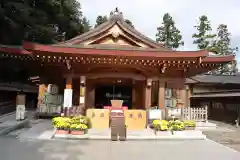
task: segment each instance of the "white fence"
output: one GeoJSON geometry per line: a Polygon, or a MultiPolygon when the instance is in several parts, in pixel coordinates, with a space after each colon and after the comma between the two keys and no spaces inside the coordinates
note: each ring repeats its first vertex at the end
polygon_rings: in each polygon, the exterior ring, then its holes
{"type": "Polygon", "coordinates": [[[187,107],[189,108],[183,108],[182,111],[182,117],[180,117],[184,120],[188,120],[201,121],[207,121],[208,119],[208,107],[206,106],[202,108],[193,108],[187,107]]]}

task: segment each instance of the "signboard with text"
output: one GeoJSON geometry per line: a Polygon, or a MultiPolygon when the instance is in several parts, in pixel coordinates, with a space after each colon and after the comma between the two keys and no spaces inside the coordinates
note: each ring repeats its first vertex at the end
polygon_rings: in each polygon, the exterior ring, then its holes
{"type": "Polygon", "coordinates": [[[72,100],[73,90],[71,89],[65,89],[64,92],[64,102],[63,106],[64,108],[68,108],[72,107],[72,100]]]}

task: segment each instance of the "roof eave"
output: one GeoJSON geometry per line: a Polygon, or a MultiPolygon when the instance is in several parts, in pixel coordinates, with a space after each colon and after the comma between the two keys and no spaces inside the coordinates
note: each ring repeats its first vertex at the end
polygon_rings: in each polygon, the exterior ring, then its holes
{"type": "Polygon", "coordinates": [[[86,48],[80,48],[66,47],[62,47],[47,45],[37,44],[29,42],[25,42],[24,44],[23,42],[23,48],[30,51],[41,51],[40,53],[38,52],[40,54],[44,52],[51,53],[57,53],[70,54],[75,55],[73,54],[90,55],[114,56],[139,57],[152,57],[157,59],[158,58],[196,58],[207,55],[205,51],[195,51],[191,52],[179,51],[162,51],[154,50],[150,51],[142,50],[126,50],[106,49],[100,49],[94,48],[96,49],[86,48]]]}
{"type": "Polygon", "coordinates": [[[0,52],[14,54],[16,54],[27,55],[32,53],[30,52],[29,51],[24,49],[20,46],[16,46],[6,45],[0,45],[0,52]]]}

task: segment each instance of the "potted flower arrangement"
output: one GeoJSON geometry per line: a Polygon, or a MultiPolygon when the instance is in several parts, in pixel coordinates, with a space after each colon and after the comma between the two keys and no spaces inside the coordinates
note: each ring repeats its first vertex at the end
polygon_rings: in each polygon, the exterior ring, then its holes
{"type": "Polygon", "coordinates": [[[66,119],[62,118],[64,119],[58,119],[58,121],[53,122],[54,124],[54,128],[56,128],[56,134],[68,134],[69,133],[70,123],[70,119],[66,119]]]}
{"type": "Polygon", "coordinates": [[[171,131],[172,134],[174,134],[174,131],[181,131],[185,129],[184,124],[183,122],[179,120],[175,120],[175,122],[173,119],[171,122],[170,120],[168,126],[170,131],[171,131]]]}
{"type": "Polygon", "coordinates": [[[79,116],[72,118],[72,123],[75,124],[84,124],[88,126],[90,126],[90,121],[87,117],[83,116],[79,116]]]}
{"type": "Polygon", "coordinates": [[[154,130],[154,131],[156,135],[157,131],[167,131],[168,129],[168,121],[164,120],[154,120],[152,123],[154,130]]]}
{"type": "Polygon", "coordinates": [[[186,131],[187,130],[194,130],[196,126],[196,122],[191,120],[187,120],[183,121],[186,131]]]}
{"type": "Polygon", "coordinates": [[[87,125],[83,124],[79,123],[81,124],[73,124],[70,126],[70,130],[72,135],[81,135],[85,134],[88,128],[87,125]]]}
{"type": "Polygon", "coordinates": [[[89,127],[91,127],[91,125],[90,121],[87,117],[83,116],[78,116],[76,117],[71,118],[65,117],[56,117],[52,119],[52,123],[54,128],[56,128],[56,133],[54,134],[69,134],[69,133],[73,135],[82,135],[87,133],[89,127]]]}

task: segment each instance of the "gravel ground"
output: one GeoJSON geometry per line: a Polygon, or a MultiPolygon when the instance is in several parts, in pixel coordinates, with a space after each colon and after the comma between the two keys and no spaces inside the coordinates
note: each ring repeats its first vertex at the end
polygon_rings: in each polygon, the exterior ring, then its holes
{"type": "Polygon", "coordinates": [[[240,152],[240,127],[238,128],[235,127],[235,126],[220,122],[215,121],[212,123],[216,123],[218,127],[216,130],[205,131],[203,132],[207,137],[208,138],[214,141],[219,143],[236,150],[240,152]]]}

